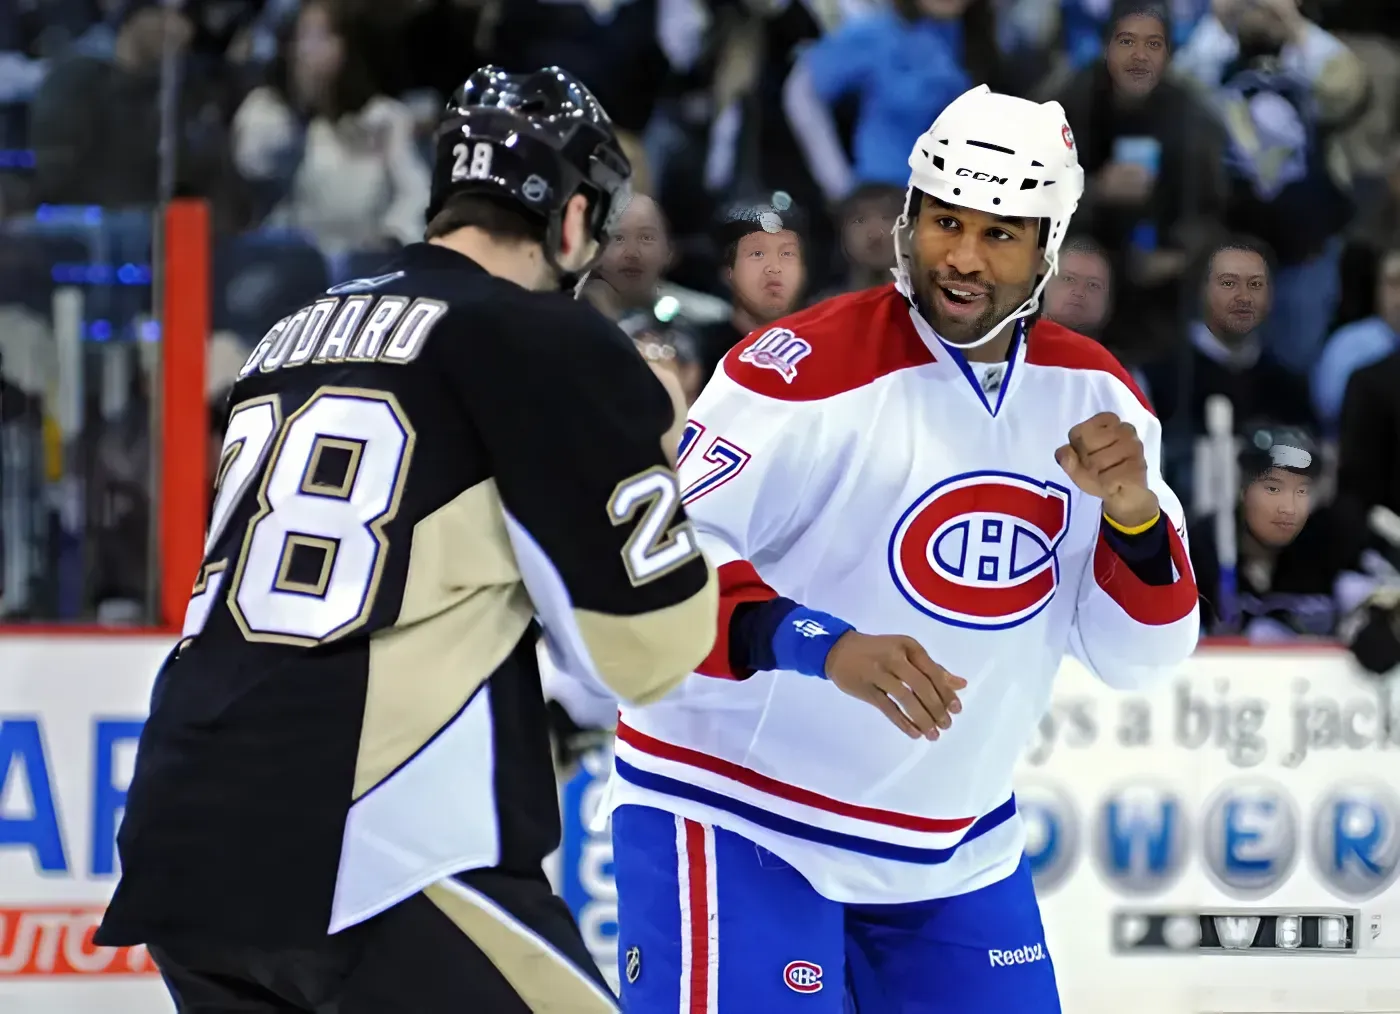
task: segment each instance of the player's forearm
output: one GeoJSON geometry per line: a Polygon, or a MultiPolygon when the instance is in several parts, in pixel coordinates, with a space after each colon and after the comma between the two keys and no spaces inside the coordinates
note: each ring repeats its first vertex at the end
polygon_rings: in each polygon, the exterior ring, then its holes
{"type": "Polygon", "coordinates": [[[701,675],[742,680],[758,671],[787,670],[814,676],[824,676],[825,659],[836,640],[853,626],[836,617],[814,610],[782,596],[765,584],[751,565],[744,561],[735,561],[719,567],[721,595],[719,633],[713,650],[697,670],[701,675]]]}
{"type": "Polygon", "coordinates": [[[1139,689],[1167,676],[1195,649],[1199,633],[1198,592],[1186,547],[1165,513],[1144,529],[1125,532],[1104,519],[1086,589],[1078,604],[1077,624],[1087,660],[1103,681],[1124,689],[1139,689]]]}
{"type": "Polygon", "coordinates": [[[1154,587],[1170,586],[1176,580],[1168,531],[1170,524],[1160,513],[1148,525],[1137,528],[1125,528],[1106,517],[1101,522],[1101,537],[1122,562],[1126,564],[1137,578],[1146,585],[1154,587]]]}

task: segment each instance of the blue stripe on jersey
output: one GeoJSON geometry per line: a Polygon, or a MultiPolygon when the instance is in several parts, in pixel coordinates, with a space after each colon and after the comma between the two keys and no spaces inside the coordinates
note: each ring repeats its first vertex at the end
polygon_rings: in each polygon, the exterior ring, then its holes
{"type": "Polygon", "coordinates": [[[977,820],[959,842],[946,848],[932,849],[888,843],[813,826],[731,798],[710,790],[638,768],[617,757],[615,764],[617,773],[626,780],[642,788],[682,798],[732,813],[754,824],[776,832],[849,851],[881,858],[925,865],[935,865],[947,862],[962,844],[976,839],[1008,821],[1016,812],[1014,796],[977,820]]]}

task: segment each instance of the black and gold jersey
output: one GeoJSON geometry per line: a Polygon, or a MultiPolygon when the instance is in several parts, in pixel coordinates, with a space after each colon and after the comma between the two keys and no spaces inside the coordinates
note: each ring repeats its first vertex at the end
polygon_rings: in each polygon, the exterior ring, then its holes
{"type": "Polygon", "coordinates": [[[528,292],[442,246],[408,246],[381,276],[336,286],[275,325],[254,350],[234,386],[203,561],[179,645],[158,674],[119,836],[123,875],[98,937],[109,944],[196,938],[284,947],[310,943],[374,915],[452,872],[492,867],[534,874],[560,837],[557,798],[535,650],[540,627],[564,670],[634,702],[655,699],[679,683],[712,647],[717,587],[683,512],[660,439],[673,421],[670,400],[626,337],[592,308],[563,295],[528,292]]]}

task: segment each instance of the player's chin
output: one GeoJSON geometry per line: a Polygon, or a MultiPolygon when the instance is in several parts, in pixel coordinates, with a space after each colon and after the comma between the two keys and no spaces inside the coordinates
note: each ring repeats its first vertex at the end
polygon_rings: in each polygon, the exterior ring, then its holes
{"type": "Polygon", "coordinates": [[[935,312],[931,314],[929,322],[939,336],[952,345],[963,345],[978,341],[987,335],[996,322],[995,311],[987,311],[973,318],[959,317],[935,312]]]}

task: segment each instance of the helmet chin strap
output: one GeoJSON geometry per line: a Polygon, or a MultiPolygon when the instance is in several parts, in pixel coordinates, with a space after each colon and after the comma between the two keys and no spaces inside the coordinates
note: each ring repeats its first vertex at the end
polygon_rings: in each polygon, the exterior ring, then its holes
{"type": "MultiPolygon", "coordinates": [[[[906,244],[912,230],[909,215],[910,198],[906,198],[905,210],[894,226],[893,235],[897,266],[892,270],[897,288],[922,316],[925,312],[919,305],[917,294],[912,282],[912,257],[906,244]]],[[[993,340],[1010,324],[1017,320],[1030,316],[1039,308],[1041,295],[1058,268],[1058,251],[1053,256],[1047,253],[1044,259],[1046,270],[1030,296],[1012,313],[996,324],[980,339],[966,343],[953,342],[939,335],[949,345],[961,351],[977,348],[993,340]]],[[[925,321],[932,328],[934,324],[925,317],[925,321]]]]}

